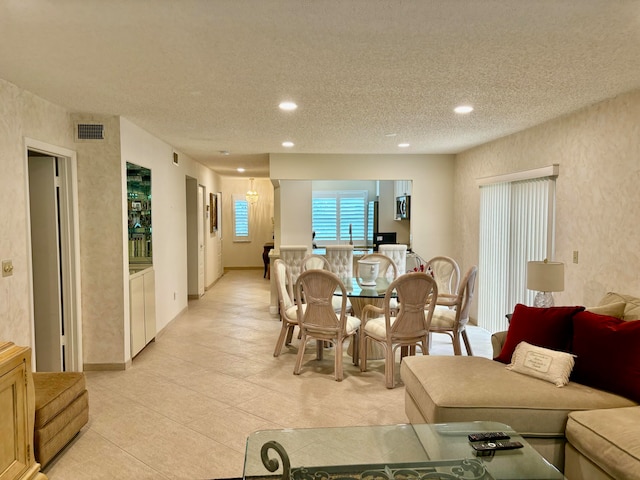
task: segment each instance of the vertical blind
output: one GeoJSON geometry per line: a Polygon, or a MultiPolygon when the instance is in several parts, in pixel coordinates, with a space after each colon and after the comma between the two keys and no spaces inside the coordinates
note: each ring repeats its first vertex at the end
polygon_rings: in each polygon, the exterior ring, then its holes
{"type": "Polygon", "coordinates": [[[526,289],[526,270],[528,261],[533,260],[553,259],[554,250],[555,190],[555,176],[510,182],[491,184],[481,186],[480,205],[480,243],[478,291],[478,324],[491,332],[505,330],[509,326],[504,314],[511,313],[517,303],[532,305],[535,292],[526,289]]]}

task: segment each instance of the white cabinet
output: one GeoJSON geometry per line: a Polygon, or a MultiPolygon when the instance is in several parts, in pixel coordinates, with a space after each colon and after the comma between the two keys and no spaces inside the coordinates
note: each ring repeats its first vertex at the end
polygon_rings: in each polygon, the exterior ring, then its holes
{"type": "Polygon", "coordinates": [[[130,321],[131,343],[131,354],[133,358],[138,353],[155,337],[156,331],[155,290],[155,277],[153,268],[150,267],[130,275],[130,321]]]}
{"type": "Polygon", "coordinates": [[[394,197],[405,196],[411,195],[412,184],[412,180],[396,180],[394,183],[394,197]]]}

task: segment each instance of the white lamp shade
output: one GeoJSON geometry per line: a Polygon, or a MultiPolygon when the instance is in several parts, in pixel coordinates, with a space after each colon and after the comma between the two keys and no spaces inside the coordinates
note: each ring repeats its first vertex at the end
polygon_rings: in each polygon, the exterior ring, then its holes
{"type": "Polygon", "coordinates": [[[543,292],[556,292],[564,290],[564,264],[561,262],[537,261],[529,261],[527,267],[527,289],[543,292]]]}

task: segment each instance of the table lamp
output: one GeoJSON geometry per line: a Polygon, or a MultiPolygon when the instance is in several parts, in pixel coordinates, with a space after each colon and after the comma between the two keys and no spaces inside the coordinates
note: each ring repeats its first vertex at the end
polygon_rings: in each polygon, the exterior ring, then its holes
{"type": "Polygon", "coordinates": [[[546,259],[543,261],[529,261],[527,265],[527,289],[538,291],[534,300],[534,307],[552,307],[554,303],[552,292],[564,291],[564,264],[561,262],[551,262],[546,259]]]}

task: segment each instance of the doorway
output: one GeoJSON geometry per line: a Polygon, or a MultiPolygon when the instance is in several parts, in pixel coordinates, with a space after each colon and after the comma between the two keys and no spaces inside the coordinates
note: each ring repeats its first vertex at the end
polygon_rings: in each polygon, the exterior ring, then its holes
{"type": "Polygon", "coordinates": [[[205,289],[205,231],[203,223],[206,202],[204,186],[198,184],[197,179],[186,176],[186,183],[187,232],[187,257],[188,299],[197,299],[204,295],[205,289]]]}
{"type": "Polygon", "coordinates": [[[31,254],[30,261],[30,285],[33,358],[35,371],[82,371],[79,235],[76,162],[75,152],[26,138],[26,169],[27,173],[29,240],[31,254]]]}

